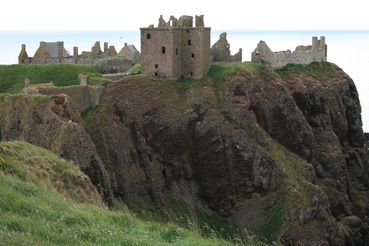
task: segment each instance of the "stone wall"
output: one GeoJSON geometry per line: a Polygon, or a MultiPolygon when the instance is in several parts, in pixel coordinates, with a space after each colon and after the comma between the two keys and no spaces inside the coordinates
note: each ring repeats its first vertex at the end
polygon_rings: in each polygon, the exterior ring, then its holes
{"type": "MultiPolygon", "coordinates": [[[[91,51],[82,51],[81,55],[78,55],[78,47],[73,47],[73,55],[69,55],[66,51],[64,52],[59,51],[58,55],[49,52],[46,47],[50,43],[40,42],[40,46],[33,57],[29,57],[26,51],[26,45],[22,43],[22,48],[18,58],[18,64],[52,64],[57,63],[78,64],[95,65],[102,73],[112,73],[114,72],[119,73],[128,71],[137,61],[139,56],[139,53],[132,44],[134,51],[128,49],[126,42],[125,44],[126,50],[117,54],[114,46],[109,46],[107,42],[104,42],[104,50],[102,51],[100,46],[100,42],[96,41],[94,45],[92,46],[91,51]]],[[[57,42],[60,46],[59,48],[64,50],[64,42],[57,42]]]]}
{"type": "Polygon", "coordinates": [[[251,61],[254,62],[266,63],[273,68],[279,68],[284,66],[290,63],[293,64],[301,64],[306,65],[312,62],[317,61],[327,61],[327,46],[325,43],[325,37],[321,37],[319,41],[316,37],[312,37],[312,45],[306,46],[301,45],[296,47],[296,48],[292,53],[290,50],[275,52],[273,52],[263,40],[259,42],[256,49],[252,52],[251,57],[251,61]]]}
{"type": "Polygon", "coordinates": [[[170,22],[165,22],[161,16],[159,19],[159,24],[157,28],[152,25],[147,28],[140,28],[141,34],[141,54],[140,61],[142,68],[142,73],[148,75],[163,78],[168,78],[177,79],[181,77],[187,77],[198,78],[207,73],[210,68],[211,59],[210,40],[210,28],[203,27],[203,16],[197,16],[196,21],[196,26],[193,27],[192,16],[181,16],[178,20],[171,16],[170,22]]]}
{"type": "Polygon", "coordinates": [[[70,96],[78,106],[80,111],[82,112],[89,108],[93,108],[99,105],[100,97],[103,92],[104,88],[103,86],[83,86],[77,85],[75,86],[58,87],[44,88],[37,88],[38,92],[45,95],[51,95],[66,94],[70,96]]]}
{"type": "Polygon", "coordinates": [[[240,48],[238,52],[234,55],[231,55],[230,49],[230,45],[227,40],[227,33],[224,32],[220,34],[219,40],[215,43],[214,44],[211,49],[212,55],[212,60],[215,62],[242,62],[242,49],[240,48]]]}

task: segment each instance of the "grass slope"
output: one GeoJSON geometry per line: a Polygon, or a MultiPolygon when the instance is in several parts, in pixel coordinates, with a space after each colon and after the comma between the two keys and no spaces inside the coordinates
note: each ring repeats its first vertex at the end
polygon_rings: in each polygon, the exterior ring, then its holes
{"type": "Polygon", "coordinates": [[[22,65],[17,64],[13,65],[0,65],[0,93],[19,93],[23,88],[25,79],[29,79],[32,84],[36,84],[53,82],[55,86],[60,86],[79,85],[79,80],[78,76],[82,73],[88,75],[88,81],[91,80],[95,84],[99,84],[100,81],[106,82],[101,76],[97,69],[90,65],[62,64],[52,64],[38,65],[34,64],[30,65],[22,65]]]}
{"type": "Polygon", "coordinates": [[[198,234],[171,224],[161,225],[157,223],[141,221],[128,212],[111,211],[104,207],[88,203],[77,202],[74,193],[67,190],[78,190],[71,177],[84,175],[76,167],[62,160],[46,150],[21,142],[1,142],[0,148],[0,245],[231,245],[228,242],[214,238],[202,238],[198,234]]]}

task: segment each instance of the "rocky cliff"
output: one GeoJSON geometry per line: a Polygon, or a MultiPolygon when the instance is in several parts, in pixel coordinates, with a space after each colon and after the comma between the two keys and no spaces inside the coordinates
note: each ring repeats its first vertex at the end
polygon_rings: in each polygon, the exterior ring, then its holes
{"type": "Polygon", "coordinates": [[[1,139],[22,139],[43,147],[49,148],[65,158],[74,160],[99,188],[101,194],[110,202],[111,195],[120,198],[133,208],[138,199],[154,205],[164,218],[173,209],[171,200],[182,201],[206,211],[215,211],[239,226],[270,240],[279,241],[286,245],[295,245],[299,243],[306,245],[368,245],[367,215],[369,206],[368,179],[368,161],[361,124],[361,111],[358,93],[351,78],[334,64],[323,62],[304,66],[288,66],[275,72],[260,64],[248,63],[228,65],[214,64],[209,74],[199,81],[180,81],[158,80],[139,75],[128,77],[119,82],[108,84],[104,90],[98,107],[84,114],[84,125],[67,96],[49,97],[35,104],[33,96],[2,96],[0,114],[1,139]]]}
{"type": "Polygon", "coordinates": [[[101,160],[97,154],[95,146],[91,139],[82,126],[82,121],[79,110],[76,105],[69,96],[62,94],[55,96],[33,95],[22,95],[0,94],[0,141],[22,140],[50,150],[62,157],[77,164],[84,173],[88,175],[107,205],[111,205],[112,201],[112,194],[108,177],[103,164],[101,160]]]}

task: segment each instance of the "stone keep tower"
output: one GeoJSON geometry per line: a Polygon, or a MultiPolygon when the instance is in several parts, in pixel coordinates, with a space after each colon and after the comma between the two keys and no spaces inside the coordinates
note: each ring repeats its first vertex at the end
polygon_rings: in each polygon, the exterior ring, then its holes
{"type": "Polygon", "coordinates": [[[160,15],[158,27],[152,25],[147,28],[140,28],[141,36],[141,55],[140,59],[141,67],[141,72],[144,74],[161,78],[165,78],[178,79],[182,77],[200,78],[208,72],[210,68],[211,62],[210,33],[210,28],[204,26],[203,16],[196,16],[195,28],[193,25],[193,17],[189,16],[181,16],[179,20],[172,16],[166,23],[160,15]]]}

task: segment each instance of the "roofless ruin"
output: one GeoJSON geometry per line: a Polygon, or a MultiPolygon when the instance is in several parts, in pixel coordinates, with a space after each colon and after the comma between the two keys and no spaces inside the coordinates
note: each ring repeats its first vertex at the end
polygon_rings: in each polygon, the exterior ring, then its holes
{"type": "MultiPolygon", "coordinates": [[[[57,63],[94,64],[98,59],[103,58],[113,59],[113,57],[124,57],[133,62],[129,64],[141,63],[141,72],[146,75],[161,78],[179,79],[180,78],[200,78],[209,71],[212,61],[233,62],[242,62],[242,48],[234,55],[230,55],[230,46],[226,38],[226,32],[222,33],[218,41],[211,47],[211,28],[204,25],[204,15],[196,15],[195,19],[191,16],[184,15],[178,18],[171,16],[166,22],[161,14],[157,26],[152,25],[140,29],[141,53],[132,45],[125,44],[121,51],[117,53],[114,47],[104,43],[104,51],[101,50],[99,41],[91,48],[91,52],[83,51],[81,55],[78,54],[78,48],[74,46],[73,55],[68,54],[64,46],[64,42],[56,42],[52,43],[40,42],[40,46],[33,57],[28,57],[25,44],[22,44],[22,48],[18,58],[20,64],[29,64],[34,63],[38,64],[57,63]]],[[[282,67],[290,63],[307,65],[315,61],[327,61],[327,46],[323,35],[319,40],[317,37],[312,37],[312,44],[307,46],[299,45],[292,53],[290,50],[273,52],[264,41],[260,41],[255,49],[251,54],[251,62],[263,63],[274,69],[282,67]]],[[[118,64],[114,64],[115,69],[118,64]]]]}

